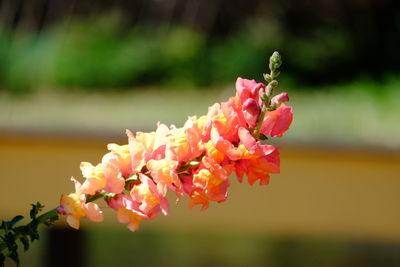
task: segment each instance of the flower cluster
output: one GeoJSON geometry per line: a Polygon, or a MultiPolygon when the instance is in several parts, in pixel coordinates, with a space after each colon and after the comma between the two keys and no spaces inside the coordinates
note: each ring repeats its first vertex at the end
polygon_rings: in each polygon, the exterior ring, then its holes
{"type": "Polygon", "coordinates": [[[190,207],[201,204],[201,209],[205,211],[211,202],[222,202],[226,200],[230,183],[229,176],[234,171],[241,182],[246,174],[249,184],[259,181],[260,185],[268,185],[270,173],[279,173],[280,163],[278,148],[261,142],[269,137],[280,137],[290,126],[292,119],[292,108],[284,104],[288,99],[287,93],[282,93],[274,97],[271,96],[274,85],[274,80],[267,85],[250,80],[238,78],[236,82],[236,95],[226,102],[213,104],[206,115],[199,117],[189,117],[183,127],[167,126],[160,123],[155,131],[150,133],[138,132],[134,134],[127,129],[128,145],[109,144],[108,148],[110,152],[103,156],[101,163],[94,165],[83,161],[80,167],[85,181],[81,183],[72,178],[75,185],[75,192],[68,195],[62,195],[59,213],[67,215],[67,223],[74,228],[79,228],[80,218],[86,217],[93,221],[102,221],[103,217],[99,206],[91,201],[103,197],[109,207],[116,210],[119,222],[126,224],[131,231],[137,230],[142,220],[152,219],[160,213],[167,215],[169,211],[169,204],[166,197],[169,190],[175,192],[178,201],[184,194],[190,198],[190,207]]]}

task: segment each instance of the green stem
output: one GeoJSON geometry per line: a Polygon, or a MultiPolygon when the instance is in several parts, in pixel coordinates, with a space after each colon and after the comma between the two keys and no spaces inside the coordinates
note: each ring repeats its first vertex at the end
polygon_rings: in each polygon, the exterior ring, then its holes
{"type": "MultiPolygon", "coordinates": [[[[56,218],[58,215],[58,208],[53,208],[55,209],[50,210],[45,213],[34,219],[26,225],[24,226],[27,227],[31,225],[36,224],[38,225],[47,221],[49,221],[49,219],[56,218]]],[[[3,242],[0,243],[0,252],[1,252],[8,247],[4,240],[3,242]]],[[[23,233],[19,232],[15,235],[15,241],[19,240],[23,233]]]]}
{"type": "Polygon", "coordinates": [[[270,58],[269,61],[270,74],[264,74],[264,77],[268,84],[266,88],[266,92],[265,99],[263,99],[263,104],[261,108],[261,112],[259,116],[258,122],[253,130],[253,136],[257,139],[259,139],[260,131],[263,122],[267,111],[271,109],[270,105],[270,101],[273,94],[273,90],[278,86],[278,82],[275,80],[279,75],[279,73],[278,68],[281,66],[282,62],[281,58],[278,52],[276,50],[270,58]]]}
{"type": "MultiPolygon", "coordinates": [[[[257,139],[259,138],[260,130],[265,117],[267,110],[267,106],[266,108],[265,103],[262,107],[261,112],[259,116],[259,120],[258,120],[257,124],[254,129],[254,133],[253,136],[257,139]]],[[[267,97],[268,103],[269,101],[269,97],[267,97]]]]}
{"type": "MultiPolygon", "coordinates": [[[[258,139],[260,134],[260,130],[266,114],[270,107],[270,102],[272,94],[273,94],[274,86],[272,86],[270,85],[277,83],[275,82],[277,81],[273,80],[267,85],[267,89],[269,86],[270,88],[266,94],[264,101],[263,99],[263,104],[261,108],[261,112],[259,116],[258,121],[253,131],[253,136],[257,139],[258,139]]],[[[273,72],[271,70],[271,77],[273,72]]]]}
{"type": "Polygon", "coordinates": [[[35,221],[39,224],[44,222],[48,220],[57,216],[58,216],[58,207],[57,207],[41,215],[35,219],[30,223],[33,223],[35,221]]]}
{"type": "Polygon", "coordinates": [[[88,195],[86,195],[86,203],[92,202],[98,199],[103,198],[107,199],[108,198],[114,197],[115,195],[114,193],[110,193],[104,190],[100,191],[102,192],[99,192],[92,196],[88,195]]]}

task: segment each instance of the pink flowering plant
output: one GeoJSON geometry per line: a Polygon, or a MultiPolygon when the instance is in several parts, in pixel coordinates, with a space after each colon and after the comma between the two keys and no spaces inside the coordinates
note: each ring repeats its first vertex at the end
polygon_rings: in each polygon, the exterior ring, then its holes
{"type": "Polygon", "coordinates": [[[17,242],[21,242],[26,250],[31,242],[39,238],[37,227],[41,224],[49,225],[59,219],[59,215],[65,215],[68,225],[76,229],[80,228],[80,220],[85,217],[94,222],[103,222],[103,214],[96,201],[102,199],[111,208],[115,210],[119,222],[126,225],[129,230],[136,231],[143,221],[153,219],[160,213],[169,215],[169,203],[166,197],[170,190],[175,194],[177,201],[186,196],[190,198],[189,207],[200,205],[202,210],[206,210],[212,202],[222,202],[226,200],[230,183],[229,176],[234,172],[241,183],[245,176],[251,185],[258,181],[260,185],[268,185],[271,173],[280,173],[280,156],[278,148],[266,143],[269,138],[282,136],[289,127],[293,119],[292,108],[284,103],[289,100],[287,93],[283,93],[273,96],[274,91],[278,86],[277,80],[281,59],[279,53],[274,52],[269,61],[270,74],[264,74],[266,84],[240,78],[236,82],[236,95],[221,103],[216,103],[210,107],[206,115],[199,117],[189,117],[182,128],[159,123],[156,130],[149,133],[141,132],[133,133],[127,130],[128,145],[108,144],[109,153],[103,156],[101,162],[96,165],[84,161],[79,165],[84,178],[82,182],[72,177],[75,188],[73,193],[62,195],[58,207],[39,216],[43,206],[39,203],[32,205],[31,222],[26,225],[16,226],[23,216],[17,216],[10,221],[3,221],[1,226],[0,263],[4,261],[5,257],[9,257],[18,263],[17,242]]]}

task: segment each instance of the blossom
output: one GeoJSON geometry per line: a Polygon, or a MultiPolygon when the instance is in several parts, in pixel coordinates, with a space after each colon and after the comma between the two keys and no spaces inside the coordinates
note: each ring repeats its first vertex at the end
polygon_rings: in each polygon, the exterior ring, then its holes
{"type": "Polygon", "coordinates": [[[201,204],[203,210],[207,208],[210,201],[221,202],[225,201],[227,196],[227,190],[230,184],[228,177],[232,170],[231,166],[229,165],[222,166],[216,162],[211,158],[207,157],[203,157],[200,167],[198,172],[193,175],[193,184],[194,188],[190,196],[191,198],[190,207],[193,207],[194,205],[201,204]]]}
{"type": "Polygon", "coordinates": [[[107,148],[111,151],[103,156],[102,162],[111,162],[115,165],[116,165],[124,178],[129,177],[130,174],[132,174],[132,170],[130,153],[128,145],[122,145],[122,146],[115,144],[111,143],[113,144],[108,144],[107,148]]]}
{"type": "Polygon", "coordinates": [[[86,200],[84,194],[82,194],[82,188],[80,183],[73,178],[70,179],[75,183],[76,192],[61,196],[60,203],[61,205],[59,209],[59,213],[67,215],[67,223],[72,227],[79,230],[80,224],[80,219],[86,216],[92,221],[97,222],[101,222],[103,219],[102,211],[99,208],[97,204],[93,203],[85,203],[86,200]]]}
{"type": "Polygon", "coordinates": [[[155,131],[147,133],[126,131],[129,143],[124,145],[108,144],[108,153],[104,155],[100,163],[95,166],[87,162],[82,162],[80,166],[84,180],[82,184],[75,180],[75,192],[61,196],[60,213],[67,215],[67,223],[75,228],[79,228],[80,219],[86,217],[94,221],[101,221],[103,217],[98,205],[90,201],[103,197],[106,204],[117,212],[118,221],[126,225],[132,231],[139,229],[141,222],[155,217],[160,213],[169,215],[168,190],[174,191],[178,200],[186,194],[189,198],[189,207],[200,205],[202,210],[207,209],[213,201],[218,203],[226,201],[230,184],[229,176],[234,172],[241,183],[246,175],[248,183],[252,185],[258,181],[261,186],[269,183],[271,174],[280,173],[280,156],[278,148],[266,143],[259,138],[281,137],[289,128],[293,118],[292,108],[283,103],[289,100],[287,93],[282,93],[272,98],[273,87],[278,83],[271,80],[267,86],[254,80],[238,78],[236,82],[236,94],[227,101],[210,106],[206,115],[189,117],[182,128],[158,123],[155,131]]]}
{"type": "Polygon", "coordinates": [[[262,102],[259,95],[261,90],[261,92],[265,90],[265,85],[262,83],[258,83],[254,80],[250,80],[238,78],[236,82],[236,92],[237,92],[236,96],[238,97],[241,107],[241,111],[247,124],[251,128],[255,126],[258,119],[258,115],[260,110],[260,107],[262,102]]]}
{"type": "Polygon", "coordinates": [[[182,191],[182,184],[176,172],[176,168],[178,167],[178,161],[171,160],[167,159],[155,160],[151,159],[147,164],[147,167],[150,172],[151,176],[157,184],[157,189],[160,195],[165,196],[167,192],[168,187],[173,190],[182,191]]]}
{"type": "Polygon", "coordinates": [[[86,179],[82,185],[81,189],[83,194],[93,195],[98,191],[102,189],[106,186],[107,182],[103,172],[103,165],[99,164],[95,166],[88,162],[83,162],[80,164],[80,168],[82,172],[82,174],[86,179]]]}
{"type": "Polygon", "coordinates": [[[289,101],[289,97],[287,93],[285,92],[283,93],[282,93],[273,97],[271,100],[271,105],[275,107],[277,107],[281,104],[285,102],[288,102],[289,101]]]}
{"type": "Polygon", "coordinates": [[[139,229],[140,224],[143,219],[148,219],[148,216],[141,211],[139,207],[139,203],[135,201],[129,196],[125,194],[120,194],[111,199],[108,203],[109,206],[117,211],[117,217],[119,222],[122,223],[127,224],[128,229],[132,231],[139,229]]]}
{"type": "Polygon", "coordinates": [[[267,185],[269,182],[271,173],[280,173],[280,168],[279,151],[275,150],[268,155],[262,156],[258,158],[248,159],[244,159],[239,161],[235,163],[235,170],[239,181],[242,182],[244,174],[247,174],[249,184],[253,185],[255,181],[259,180],[261,185],[267,185]]]}
{"type": "Polygon", "coordinates": [[[90,163],[86,162],[82,162],[81,165],[82,174],[86,179],[82,186],[82,193],[90,195],[93,195],[97,192],[104,189],[108,192],[113,193],[120,193],[124,187],[125,181],[122,177],[120,172],[116,165],[110,162],[104,162],[94,166],[90,163]]]}
{"type": "Polygon", "coordinates": [[[266,136],[276,137],[280,137],[288,130],[293,119],[292,107],[286,106],[285,104],[281,104],[276,110],[267,112],[261,127],[260,132],[266,136]]]}
{"type": "Polygon", "coordinates": [[[189,144],[185,130],[182,128],[178,128],[172,127],[168,136],[168,140],[166,148],[166,158],[173,160],[180,161],[186,161],[190,159],[191,153],[190,144],[189,144]]]}
{"type": "Polygon", "coordinates": [[[140,174],[139,178],[140,178],[141,183],[135,186],[131,189],[130,194],[131,198],[138,203],[140,203],[139,206],[140,211],[141,211],[149,217],[154,217],[160,210],[165,215],[167,215],[169,210],[169,205],[167,199],[162,195],[158,192],[156,184],[148,177],[144,174],[140,174]]]}

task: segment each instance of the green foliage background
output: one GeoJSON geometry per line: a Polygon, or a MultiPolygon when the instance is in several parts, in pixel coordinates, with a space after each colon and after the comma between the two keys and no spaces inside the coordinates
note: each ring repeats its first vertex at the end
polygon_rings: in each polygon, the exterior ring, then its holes
{"type": "Polygon", "coordinates": [[[30,31],[0,31],[0,85],[2,89],[16,94],[36,90],[40,88],[59,88],[78,89],[88,91],[121,89],[142,86],[176,87],[182,88],[206,87],[211,85],[231,83],[239,75],[243,77],[259,79],[262,71],[266,71],[268,57],[275,50],[279,50],[284,58],[284,78],[287,83],[302,83],[312,88],[327,83],[336,83],[362,75],[360,71],[354,70],[344,77],[341,71],[353,58],[354,47],[351,36],[342,29],[325,26],[316,29],[309,35],[293,35],[282,29],[281,25],[273,22],[250,21],[238,30],[227,35],[211,37],[183,26],[166,26],[162,27],[138,26],[127,28],[120,17],[113,15],[82,19],[73,18],[66,22],[57,24],[38,33],[30,31]]]}

